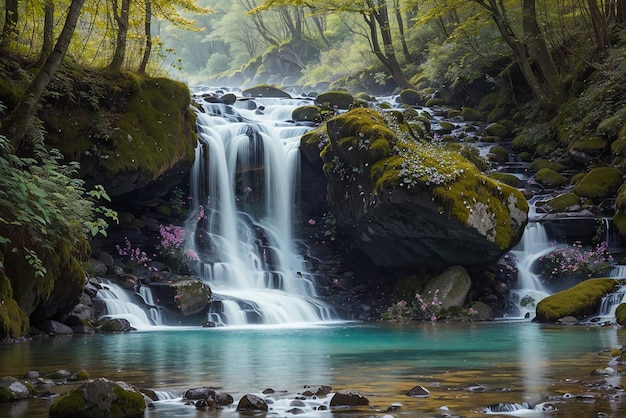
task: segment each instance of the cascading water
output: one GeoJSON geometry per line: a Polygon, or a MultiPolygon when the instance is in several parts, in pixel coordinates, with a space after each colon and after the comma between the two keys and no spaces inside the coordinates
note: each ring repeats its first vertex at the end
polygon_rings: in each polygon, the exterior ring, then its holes
{"type": "Polygon", "coordinates": [[[316,297],[314,277],[308,273],[303,258],[296,253],[293,239],[292,224],[299,170],[299,138],[310,128],[287,122],[296,106],[311,104],[306,100],[286,100],[255,98],[256,104],[264,106],[263,111],[243,100],[230,107],[221,104],[203,103],[204,113],[198,113],[199,146],[196,152],[196,162],[191,174],[192,216],[186,228],[194,233],[187,250],[197,256],[200,275],[212,288],[214,310],[209,319],[219,325],[274,324],[312,322],[333,319],[333,312],[316,297]]]}
{"type": "MultiPolygon", "coordinates": [[[[102,300],[106,305],[109,318],[123,318],[129,321],[135,329],[148,329],[161,324],[161,319],[160,312],[151,299],[147,300],[147,296],[150,289],[146,288],[137,296],[144,298],[146,309],[142,308],[138,301],[131,298],[130,293],[126,291],[117,284],[108,281],[101,284],[103,288],[98,291],[98,298],[102,300]]],[[[140,289],[144,289],[143,285],[140,289]]]]}
{"type": "Polygon", "coordinates": [[[516,304],[522,317],[534,317],[535,307],[538,302],[550,294],[541,282],[539,276],[532,272],[532,264],[542,256],[547,254],[555,249],[554,243],[550,242],[545,228],[543,224],[539,222],[529,222],[526,227],[520,242],[510,253],[515,257],[518,274],[518,288],[511,291],[510,300],[516,304]]]}

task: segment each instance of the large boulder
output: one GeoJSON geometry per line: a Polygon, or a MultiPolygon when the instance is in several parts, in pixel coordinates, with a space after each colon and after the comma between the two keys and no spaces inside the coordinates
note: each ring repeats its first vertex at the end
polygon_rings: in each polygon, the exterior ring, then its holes
{"type": "Polygon", "coordinates": [[[432,295],[436,293],[438,298],[441,303],[441,308],[446,309],[455,306],[463,306],[464,303],[469,293],[471,285],[471,278],[465,269],[459,266],[453,266],[445,270],[433,278],[427,283],[423,292],[424,295],[432,295]]]}
{"type": "Polygon", "coordinates": [[[178,277],[170,277],[165,281],[154,281],[149,284],[152,290],[155,299],[159,301],[159,305],[165,307],[174,312],[179,312],[185,317],[197,314],[207,310],[211,301],[211,290],[209,286],[200,280],[187,276],[178,277]]]}
{"type": "Polygon", "coordinates": [[[356,109],[330,120],[325,127],[309,132],[301,138],[301,149],[310,161],[322,159],[324,172],[328,180],[327,200],[339,225],[354,239],[355,243],[379,265],[394,268],[408,268],[421,271],[440,271],[451,266],[476,267],[490,264],[515,245],[520,239],[527,221],[528,204],[519,190],[497,182],[485,176],[472,164],[458,153],[413,137],[408,127],[397,122],[392,113],[382,114],[370,109],[356,109]]]}
{"type": "Polygon", "coordinates": [[[82,385],[55,400],[51,406],[49,413],[50,418],[62,418],[66,417],[85,418],[123,418],[143,418],[145,413],[146,405],[143,395],[136,389],[123,382],[114,382],[104,378],[99,378],[82,385]]]}

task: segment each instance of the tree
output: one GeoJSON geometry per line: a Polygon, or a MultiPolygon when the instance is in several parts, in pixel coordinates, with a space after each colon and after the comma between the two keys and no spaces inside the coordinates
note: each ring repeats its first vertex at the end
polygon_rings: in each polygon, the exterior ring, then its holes
{"type": "Polygon", "coordinates": [[[15,152],[20,152],[24,145],[24,139],[29,125],[44,91],[46,87],[56,72],[66,54],[85,0],[72,0],[71,4],[67,12],[65,23],[53,50],[47,58],[44,64],[31,81],[14,110],[2,121],[1,129],[3,134],[10,139],[15,152]]]}
{"type": "Polygon", "coordinates": [[[55,8],[53,0],[45,0],[43,5],[44,11],[44,22],[43,39],[42,46],[39,57],[35,65],[42,65],[53,50],[54,42],[53,27],[54,29],[54,12],[55,8]]]}
{"type": "Polygon", "coordinates": [[[370,47],[372,51],[396,82],[401,89],[414,88],[405,74],[397,58],[394,43],[394,34],[390,20],[387,0],[269,0],[265,0],[262,5],[252,10],[251,13],[256,13],[276,7],[289,6],[307,6],[319,14],[343,12],[359,14],[368,26],[370,47]]]}
{"type": "Polygon", "coordinates": [[[143,54],[141,62],[137,71],[141,74],[145,73],[148,62],[149,61],[152,49],[152,35],[151,31],[152,21],[152,11],[151,0],[145,0],[145,18],[144,22],[145,40],[145,45],[143,54]]]}
{"type": "Polygon", "coordinates": [[[5,15],[3,29],[0,40],[0,48],[5,49],[9,48],[13,42],[17,39],[18,11],[18,0],[5,0],[5,15]]]}
{"type": "Polygon", "coordinates": [[[116,0],[112,0],[113,11],[114,19],[118,27],[117,32],[115,52],[114,52],[112,60],[108,66],[107,69],[114,72],[119,72],[124,61],[126,51],[129,20],[131,0],[122,0],[121,4],[116,0]]]}

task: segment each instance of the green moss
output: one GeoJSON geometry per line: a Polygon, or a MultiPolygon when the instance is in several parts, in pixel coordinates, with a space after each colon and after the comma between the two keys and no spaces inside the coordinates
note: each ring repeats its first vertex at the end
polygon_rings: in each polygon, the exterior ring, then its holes
{"type": "Polygon", "coordinates": [[[492,161],[498,163],[504,163],[509,161],[509,154],[508,150],[503,147],[499,146],[495,146],[490,148],[488,158],[492,161]]]}
{"type": "Polygon", "coordinates": [[[536,318],[537,322],[553,323],[566,316],[572,316],[580,319],[588,315],[595,313],[602,298],[607,294],[613,291],[619,283],[618,280],[606,278],[607,279],[589,279],[569,289],[552,295],[542,300],[537,304],[536,313],[536,318]]]}
{"type": "Polygon", "coordinates": [[[4,273],[0,277],[0,339],[9,337],[14,338],[26,336],[29,325],[29,320],[27,315],[13,298],[13,292],[11,283],[4,273]]]}
{"type": "Polygon", "coordinates": [[[242,95],[245,97],[263,97],[286,98],[292,98],[289,94],[276,87],[264,84],[260,84],[242,91],[242,95]]]}
{"type": "Polygon", "coordinates": [[[320,121],[322,117],[320,109],[318,106],[301,106],[293,110],[292,115],[292,119],[296,121],[320,121]]]}
{"type": "Polygon", "coordinates": [[[508,130],[504,125],[497,123],[492,123],[485,128],[485,133],[490,136],[504,137],[508,135],[508,130]]]}
{"type": "Polygon", "coordinates": [[[445,134],[450,133],[455,129],[455,125],[452,123],[445,121],[441,121],[440,124],[441,129],[440,132],[445,134]]]}
{"type": "Polygon", "coordinates": [[[546,203],[557,212],[563,212],[569,207],[580,204],[580,197],[572,193],[564,193],[560,195],[547,201],[546,203]]]}
{"type": "Polygon", "coordinates": [[[582,173],[578,173],[571,178],[570,181],[570,185],[574,185],[580,182],[587,174],[586,172],[580,172],[582,173]]]}
{"type": "Polygon", "coordinates": [[[508,173],[491,173],[487,176],[499,182],[509,185],[509,186],[517,188],[521,186],[521,180],[516,176],[512,174],[508,173]]]}
{"type": "Polygon", "coordinates": [[[604,137],[593,135],[587,136],[573,142],[569,147],[570,151],[577,151],[596,156],[602,153],[608,146],[608,141],[604,137]]]}
{"type": "Polygon", "coordinates": [[[611,167],[599,167],[592,170],[581,180],[574,187],[573,192],[580,197],[586,197],[598,202],[604,199],[613,197],[617,192],[623,182],[621,170],[611,167]]]}
{"type": "Polygon", "coordinates": [[[411,106],[420,105],[422,102],[422,98],[419,92],[413,89],[405,89],[400,92],[400,98],[403,104],[411,106]]]}
{"type": "Polygon", "coordinates": [[[0,403],[5,403],[12,402],[17,400],[17,398],[13,392],[9,390],[4,388],[0,388],[0,403]]]}
{"type": "Polygon", "coordinates": [[[620,303],[616,309],[615,313],[616,319],[616,321],[619,325],[624,326],[626,325],[626,303],[620,303]]]}
{"type": "Polygon", "coordinates": [[[465,121],[482,121],[485,119],[480,111],[477,110],[470,107],[463,107],[461,114],[465,121]]]}
{"type": "Polygon", "coordinates": [[[544,168],[548,168],[556,172],[560,173],[565,169],[564,165],[557,162],[554,162],[547,159],[537,158],[531,164],[531,169],[534,171],[538,171],[544,168]]]}
{"type": "Polygon", "coordinates": [[[451,119],[462,116],[460,111],[456,109],[452,109],[447,112],[447,118],[451,119]]]}
{"type": "Polygon", "coordinates": [[[445,104],[446,103],[444,99],[440,98],[430,98],[430,99],[426,101],[425,106],[428,107],[440,106],[445,104]]]}
{"type": "Polygon", "coordinates": [[[346,91],[330,91],[318,95],[315,102],[331,108],[336,106],[340,109],[345,110],[349,109],[354,101],[354,97],[346,91]]]}
{"type": "Polygon", "coordinates": [[[560,187],[567,183],[567,179],[559,173],[549,168],[542,168],[537,172],[535,176],[535,180],[539,183],[545,186],[552,187],[560,187]]]}

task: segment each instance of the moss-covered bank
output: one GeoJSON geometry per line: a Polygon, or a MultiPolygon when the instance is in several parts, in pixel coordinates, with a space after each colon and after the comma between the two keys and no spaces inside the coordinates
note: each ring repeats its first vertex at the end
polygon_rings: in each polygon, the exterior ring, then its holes
{"type": "Polygon", "coordinates": [[[607,278],[600,279],[589,279],[569,289],[554,294],[542,300],[537,304],[536,315],[536,322],[553,323],[559,319],[568,316],[575,317],[579,319],[597,312],[601,299],[607,294],[613,291],[620,282],[619,280],[607,278]]]}

